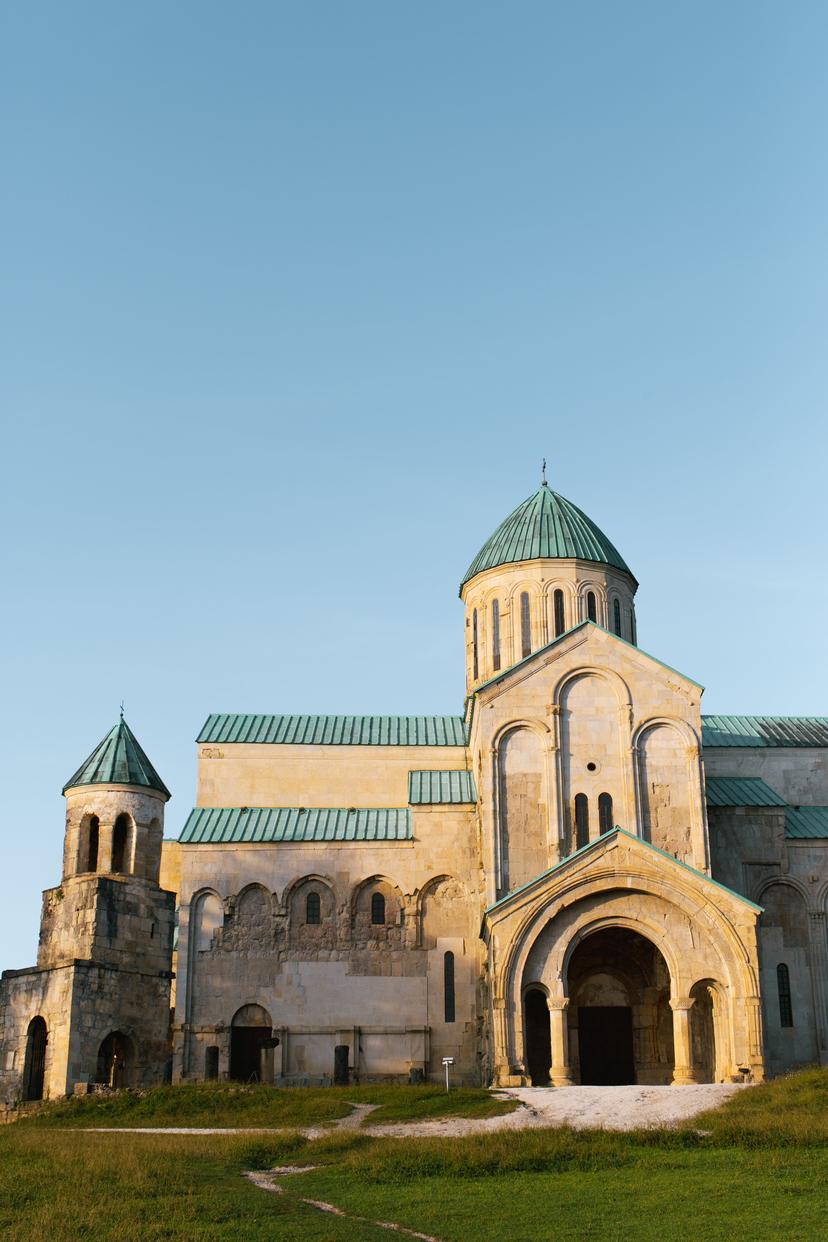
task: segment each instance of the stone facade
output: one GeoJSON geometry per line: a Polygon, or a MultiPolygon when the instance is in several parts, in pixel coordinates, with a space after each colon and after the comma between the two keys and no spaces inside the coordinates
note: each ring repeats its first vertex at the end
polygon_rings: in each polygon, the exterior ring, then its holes
{"type": "Polygon", "coordinates": [[[68,789],[63,882],[45,893],[38,966],[5,974],[0,989],[0,1083],[9,1102],[26,1095],[46,1024],[42,1093],[55,1096],[95,1080],[154,1082],[217,1077],[289,1082],[330,1080],[337,1048],[346,1048],[349,1070],[363,1080],[439,1078],[444,1056],[453,1058],[455,1079],[471,1083],[673,1082],[740,1080],[828,1059],[828,819],[808,837],[790,830],[791,814],[828,807],[828,726],[803,739],[789,721],[781,742],[746,738],[706,747],[700,685],[636,647],[635,580],[613,547],[581,512],[542,490],[515,514],[540,515],[486,544],[463,586],[467,699],[465,718],[212,718],[199,738],[196,807],[178,842],[161,842],[165,791],[127,783],[80,782],[68,789]],[[560,516],[572,524],[564,551],[554,545],[560,516]],[[177,894],[178,942],[170,963],[177,894]]]}

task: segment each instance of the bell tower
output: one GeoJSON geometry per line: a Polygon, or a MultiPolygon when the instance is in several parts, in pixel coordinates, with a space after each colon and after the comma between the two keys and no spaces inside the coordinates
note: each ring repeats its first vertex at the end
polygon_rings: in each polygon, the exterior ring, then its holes
{"type": "MultiPolygon", "coordinates": [[[[37,964],[34,969],[4,973],[2,987],[7,1024],[0,1034],[6,1061],[19,1070],[17,1100],[60,1096],[98,1083],[112,1087],[150,1085],[164,1080],[170,1053],[170,996],[175,894],[161,889],[159,879],[164,808],[171,795],[122,716],[65,785],[66,817],[61,884],[43,893],[37,964]],[[32,1076],[31,1031],[38,1035],[36,1082],[32,1076]]],[[[6,1099],[12,1083],[4,1083],[6,1099]]]]}

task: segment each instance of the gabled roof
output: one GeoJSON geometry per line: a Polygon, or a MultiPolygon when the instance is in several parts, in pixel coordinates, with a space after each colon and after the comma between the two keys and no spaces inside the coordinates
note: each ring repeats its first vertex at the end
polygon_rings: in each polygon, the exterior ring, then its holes
{"type": "Polygon", "coordinates": [[[467,701],[472,700],[483,690],[496,684],[563,642],[575,633],[588,627],[607,635],[615,641],[634,650],[647,659],[698,687],[701,692],[705,688],[698,682],[634,644],[590,620],[584,620],[514,664],[510,665],[476,687],[470,692],[467,701]]]}
{"type": "Polygon", "coordinates": [[[82,786],[120,784],[150,788],[163,793],[168,799],[171,795],[151,763],[126,721],[122,717],[62,788],[64,793],[71,788],[82,786]]]}
{"type": "Polygon", "coordinates": [[[616,548],[597,526],[583,511],[543,483],[536,491],[519,505],[501,524],[483,545],[464,576],[461,586],[481,572],[497,566],[535,559],[578,559],[612,566],[633,577],[632,573],[616,548]]]}
{"type": "Polygon", "coordinates": [[[296,842],[353,842],[404,841],[412,839],[411,812],[404,808],[193,808],[178,839],[183,844],[263,843],[296,842]]]}
{"type": "Polygon", "coordinates": [[[703,744],[707,747],[749,747],[753,748],[778,747],[828,747],[828,718],[820,717],[704,715],[702,719],[703,729],[703,744]]]}
{"type": "Polygon", "coordinates": [[[466,735],[463,718],[459,716],[371,716],[210,714],[196,739],[198,743],[238,743],[402,746],[466,746],[466,735]]]}
{"type": "Polygon", "coordinates": [[[413,805],[447,805],[474,804],[478,800],[472,773],[465,770],[444,771],[424,770],[409,771],[408,789],[409,803],[413,805]]]}
{"type": "Polygon", "coordinates": [[[706,800],[709,807],[786,807],[786,801],[759,778],[734,778],[709,776],[706,782],[706,800]]]}
{"type": "Polygon", "coordinates": [[[687,871],[705,883],[713,886],[757,911],[761,911],[761,907],[747,898],[665,851],[620,827],[616,826],[566,857],[560,860],[557,864],[500,898],[485,909],[483,913],[484,917],[512,900],[518,894],[527,890],[542,880],[552,876],[570,866],[573,861],[593,852],[597,852],[615,839],[623,838],[635,842],[638,847],[651,851],[667,860],[674,865],[687,871]]]}

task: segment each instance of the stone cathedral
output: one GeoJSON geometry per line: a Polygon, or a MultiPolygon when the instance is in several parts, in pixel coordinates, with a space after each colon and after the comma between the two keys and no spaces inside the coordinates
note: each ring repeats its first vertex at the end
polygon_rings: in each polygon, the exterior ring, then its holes
{"type": "Polygon", "coordinates": [[[0,1108],[95,1088],[217,1078],[292,1083],[328,1081],[337,1065],[362,1081],[434,1079],[450,1055],[458,1081],[506,1085],[757,1080],[795,1066],[828,1061],[828,943],[828,719],[701,715],[701,685],[637,646],[634,575],[617,549],[582,511],[543,483],[483,544],[460,584],[467,695],[462,716],[210,715],[199,735],[197,801],[177,842],[162,839],[167,788],[122,718],[65,785],[66,827],[61,882],[44,893],[37,965],[4,972],[0,986],[0,1108]]]}

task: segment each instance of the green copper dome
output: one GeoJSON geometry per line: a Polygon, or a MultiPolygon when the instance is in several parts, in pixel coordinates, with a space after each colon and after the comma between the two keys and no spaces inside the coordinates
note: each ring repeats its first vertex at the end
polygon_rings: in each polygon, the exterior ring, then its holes
{"type": "Polygon", "coordinates": [[[573,558],[611,566],[624,572],[633,578],[631,571],[615,547],[590,518],[572,503],[552,490],[544,483],[506,518],[485,543],[471,564],[463,579],[461,586],[480,573],[493,567],[541,558],[573,558]]]}
{"type": "Polygon", "coordinates": [[[159,791],[169,798],[170,794],[123,717],[116,724],[64,786],[63,791],[77,786],[119,784],[143,787],[159,791]]]}

